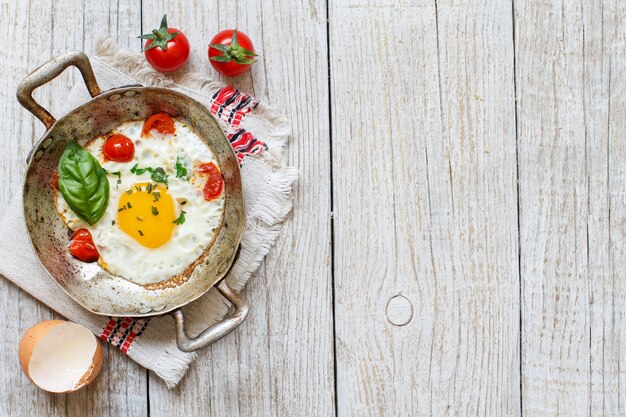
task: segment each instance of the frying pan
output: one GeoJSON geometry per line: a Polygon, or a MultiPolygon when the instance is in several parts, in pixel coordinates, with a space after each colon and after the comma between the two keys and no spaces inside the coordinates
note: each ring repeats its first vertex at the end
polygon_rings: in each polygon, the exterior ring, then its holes
{"type": "Polygon", "coordinates": [[[110,316],[146,317],[170,313],[175,320],[178,348],[188,352],[205,347],[237,328],[247,316],[248,308],[244,298],[233,291],[223,278],[234,262],[245,225],[241,178],[236,156],[217,120],[202,104],[184,95],[169,89],[137,86],[122,87],[103,92],[98,85],[88,58],[83,52],[72,51],[55,58],[35,70],[20,83],[17,90],[17,101],[46,125],[46,132],[34,146],[28,157],[23,190],[24,215],[29,236],[37,258],[55,282],[74,300],[93,313],[110,316]],[[67,249],[70,242],[68,228],[56,213],[49,181],[68,142],[76,140],[90,139],[108,132],[124,121],[144,119],[157,112],[165,112],[186,121],[214,152],[224,179],[224,216],[222,225],[203,259],[180,280],[158,289],[150,289],[109,273],[94,263],[84,263],[72,257],[67,249]],[[58,120],[32,98],[32,92],[61,74],[70,65],[78,68],[92,98],[58,120]],[[205,294],[214,286],[234,306],[230,315],[193,338],[188,336],[181,308],[205,294]]]}

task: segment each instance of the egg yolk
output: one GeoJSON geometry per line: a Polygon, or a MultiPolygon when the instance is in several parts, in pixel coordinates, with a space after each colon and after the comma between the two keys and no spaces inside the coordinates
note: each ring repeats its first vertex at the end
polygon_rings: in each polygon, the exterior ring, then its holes
{"type": "Polygon", "coordinates": [[[157,248],[168,242],[176,226],[173,222],[177,217],[175,211],[175,203],[164,186],[151,183],[138,183],[122,194],[118,206],[117,223],[121,230],[133,238],[144,247],[151,248],[157,248]]]}

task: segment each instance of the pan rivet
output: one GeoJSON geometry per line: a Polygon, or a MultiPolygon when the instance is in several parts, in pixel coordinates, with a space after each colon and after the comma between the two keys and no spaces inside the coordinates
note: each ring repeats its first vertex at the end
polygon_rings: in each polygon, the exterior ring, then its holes
{"type": "Polygon", "coordinates": [[[117,94],[111,94],[113,95],[109,96],[109,100],[112,101],[116,101],[120,99],[121,97],[121,95],[116,93],[117,94]]]}
{"type": "Polygon", "coordinates": [[[35,155],[34,159],[37,161],[41,160],[41,159],[43,155],[43,151],[41,150],[39,150],[35,155]]]}
{"type": "Polygon", "coordinates": [[[124,93],[124,96],[127,97],[131,97],[135,95],[136,95],[136,91],[128,91],[124,93]]]}
{"type": "Polygon", "coordinates": [[[43,148],[46,149],[50,146],[52,142],[52,138],[47,138],[43,143],[43,148]]]}
{"type": "Polygon", "coordinates": [[[226,269],[228,265],[227,259],[226,259],[218,266],[217,271],[218,274],[222,274],[226,269]]]}

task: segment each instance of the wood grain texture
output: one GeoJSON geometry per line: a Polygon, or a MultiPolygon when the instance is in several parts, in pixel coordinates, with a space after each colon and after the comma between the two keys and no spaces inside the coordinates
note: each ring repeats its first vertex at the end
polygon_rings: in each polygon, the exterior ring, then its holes
{"type": "MultiPolygon", "coordinates": [[[[0,127],[7,137],[0,142],[0,210],[21,186],[21,162],[44,127],[13,98],[17,84],[34,67],[71,48],[92,53],[97,39],[109,34],[123,47],[139,50],[138,34],[157,26],[165,11],[172,26],[185,30],[193,48],[188,70],[216,75],[206,57],[206,46],[216,31],[235,26],[249,34],[262,54],[250,73],[234,79],[215,76],[271,104],[290,119],[293,135],[288,161],[301,170],[293,210],[276,247],[245,289],[252,310],[243,327],[200,354],[180,386],[173,391],[113,348],[105,348],[105,367],[94,384],[73,396],[52,396],[37,389],[22,375],[16,356],[17,340],[30,325],[57,315],[0,278],[0,306],[5,322],[0,328],[0,416],[335,416],[377,416],[626,416],[626,344],[623,324],[626,319],[626,140],[626,4],[619,0],[589,2],[453,0],[228,1],[140,1],[0,0],[0,35],[12,48],[0,49],[0,127]],[[334,271],[337,381],[333,369],[332,267],[334,271]],[[332,115],[333,195],[331,204],[330,120],[332,115]],[[334,214],[334,250],[331,246],[331,210],[334,214]]],[[[64,97],[81,77],[72,69],[34,95],[57,116],[70,109],[64,97]]]]}
{"type": "Polygon", "coordinates": [[[238,416],[334,416],[334,398],[330,244],[330,178],[328,100],[325,4],[319,1],[275,1],[165,2],[143,2],[143,26],[145,32],[159,23],[162,13],[167,12],[170,26],[183,27],[193,48],[187,70],[201,72],[252,94],[275,108],[290,120],[293,139],[289,146],[289,163],[299,168],[300,176],[294,197],[294,211],[284,225],[276,247],[266,259],[260,270],[249,282],[245,292],[252,310],[245,323],[233,334],[198,354],[198,361],[191,366],[189,373],[177,389],[170,391],[155,376],[150,378],[150,416],[169,416],[173,410],[183,415],[238,416]],[[235,79],[218,76],[207,59],[207,46],[213,35],[221,30],[235,27],[247,33],[260,53],[259,61],[249,73],[235,79]],[[277,47],[287,33],[295,46],[277,47]]]}
{"type": "Polygon", "coordinates": [[[346,0],[331,2],[330,31],[334,193],[338,411],[339,416],[471,416],[519,415],[519,328],[514,90],[511,5],[504,2],[476,1],[356,2],[346,0]],[[404,326],[394,326],[386,316],[389,300],[400,293],[413,305],[413,319],[404,326]]]}
{"type": "Polygon", "coordinates": [[[523,412],[525,416],[614,416],[626,414],[622,364],[625,359],[623,327],[626,286],[623,279],[624,253],[624,166],[626,159],[623,142],[624,130],[625,90],[623,86],[626,6],[616,1],[567,3],[557,1],[515,2],[519,135],[521,270],[523,281],[523,331],[522,338],[523,412]]]}
{"type": "MultiPolygon", "coordinates": [[[[591,362],[592,374],[592,398],[591,403],[592,415],[626,415],[626,328],[626,281],[623,276],[626,263],[626,139],[626,83],[626,4],[617,0],[606,2],[598,13],[596,8],[594,24],[601,20],[602,68],[608,68],[608,100],[596,89],[593,98],[598,101],[607,103],[606,135],[607,139],[608,159],[606,174],[608,194],[608,211],[603,205],[601,188],[590,188],[599,193],[590,196],[590,201],[598,201],[601,213],[592,212],[593,219],[602,219],[598,223],[604,226],[608,220],[608,229],[605,234],[597,233],[597,240],[591,243],[597,252],[593,255],[597,262],[591,266],[602,279],[595,279],[592,291],[592,338],[593,354],[591,362]],[[605,246],[602,240],[608,238],[608,256],[603,251],[605,246]]],[[[593,67],[587,74],[597,74],[597,67],[593,67]]],[[[603,126],[602,118],[598,118],[598,125],[603,126]]],[[[603,147],[597,147],[599,153],[603,151],[603,147]]],[[[604,178],[600,170],[598,178],[604,178]]],[[[589,154],[589,159],[596,156],[589,154]]]]}
{"type": "MultiPolygon", "coordinates": [[[[32,70],[54,56],[72,49],[80,49],[93,54],[97,38],[109,35],[117,38],[124,44],[135,37],[139,31],[139,2],[119,2],[114,0],[95,2],[58,1],[0,1],[0,21],[5,22],[0,30],[1,35],[11,47],[0,50],[0,126],[5,136],[0,145],[1,162],[0,209],[8,207],[10,197],[21,188],[23,162],[32,145],[44,132],[43,125],[18,104],[15,95],[18,82],[32,70]]],[[[17,344],[23,332],[38,321],[60,317],[3,279],[0,279],[0,299],[4,319],[0,331],[0,416],[108,416],[113,415],[138,416],[147,415],[147,398],[146,371],[128,359],[115,348],[105,347],[105,366],[97,380],[87,388],[73,395],[51,395],[37,389],[21,372],[17,358],[17,344]]],[[[70,70],[36,92],[35,97],[55,115],[60,116],[70,110],[64,97],[75,83],[83,83],[77,71],[70,70]]]]}

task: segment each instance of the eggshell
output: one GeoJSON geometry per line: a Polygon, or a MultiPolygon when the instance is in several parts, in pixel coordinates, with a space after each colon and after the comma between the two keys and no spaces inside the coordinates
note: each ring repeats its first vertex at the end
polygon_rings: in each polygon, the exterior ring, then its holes
{"type": "MultiPolygon", "coordinates": [[[[29,369],[34,349],[46,338],[50,330],[61,324],[65,324],[80,327],[87,331],[84,327],[66,321],[58,320],[49,320],[38,323],[27,330],[22,337],[20,342],[18,351],[20,364],[27,377],[36,385],[43,389],[46,389],[38,384],[33,378],[29,369]]],[[[62,393],[73,392],[87,385],[95,379],[101,369],[103,357],[101,346],[97,339],[94,335],[95,348],[93,356],[91,360],[91,364],[81,378],[74,385],[71,389],[59,391],[55,390],[47,389],[49,392],[62,393]]]]}
{"type": "Polygon", "coordinates": [[[29,328],[23,335],[19,345],[18,352],[21,367],[25,374],[30,378],[28,371],[28,366],[33,351],[38,342],[44,337],[51,328],[65,322],[61,320],[46,320],[38,323],[29,328]]]}
{"type": "Polygon", "coordinates": [[[103,353],[100,344],[96,338],[96,350],[93,357],[92,365],[84,375],[81,379],[75,390],[83,387],[92,382],[98,375],[101,370],[103,361],[103,353]]]}

